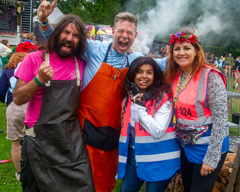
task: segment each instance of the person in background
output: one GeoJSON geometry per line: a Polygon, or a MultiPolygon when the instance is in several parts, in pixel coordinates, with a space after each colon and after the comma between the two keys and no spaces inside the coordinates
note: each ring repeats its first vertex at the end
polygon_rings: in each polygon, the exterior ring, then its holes
{"type": "Polygon", "coordinates": [[[206,52],[205,54],[206,60],[207,62],[210,58],[210,52],[206,52]]]}
{"type": "Polygon", "coordinates": [[[27,103],[20,106],[18,106],[13,102],[13,98],[12,94],[16,83],[16,79],[14,76],[14,72],[20,62],[24,59],[27,54],[27,53],[20,52],[18,53],[13,54],[8,63],[5,67],[2,75],[0,78],[0,100],[2,103],[6,103],[6,109],[7,131],[7,139],[11,140],[12,142],[12,157],[14,165],[17,171],[15,175],[18,181],[20,177],[20,159],[21,149],[20,140],[22,140],[24,136],[24,134],[22,130],[24,126],[24,121],[26,110],[27,103]]]}
{"type": "MultiPolygon", "coordinates": [[[[218,59],[218,64],[217,67],[223,73],[224,72],[224,68],[225,68],[225,60],[223,59],[223,56],[220,56],[220,58],[218,59]]],[[[228,74],[226,73],[226,74],[228,74]]],[[[227,71],[226,71],[227,72],[227,71]]]]}
{"type": "Polygon", "coordinates": [[[235,68],[240,67],[240,56],[237,56],[237,57],[235,61],[235,67],[237,67],[235,68]]]}
{"type": "Polygon", "coordinates": [[[214,64],[215,58],[214,59],[214,54],[211,54],[209,58],[208,63],[214,64]]]}
{"type": "Polygon", "coordinates": [[[3,58],[11,54],[12,52],[12,50],[8,47],[2,43],[0,43],[0,58],[1,56],[0,61],[0,76],[1,76],[3,69],[2,62],[2,58],[3,58]]]}
{"type": "MultiPolygon", "coordinates": [[[[12,51],[8,46],[9,44],[7,40],[2,40],[0,44],[0,76],[1,76],[5,65],[8,61],[8,55],[11,55],[12,51]]],[[[4,130],[0,129],[0,134],[4,132],[2,131],[4,130]]]]}
{"type": "Polygon", "coordinates": [[[235,65],[234,60],[234,58],[233,58],[231,53],[229,53],[225,60],[227,72],[230,77],[232,73],[232,69],[235,65]]]}
{"type": "Polygon", "coordinates": [[[234,71],[234,76],[233,74],[234,80],[233,88],[235,88],[235,89],[238,93],[239,81],[239,66],[236,66],[236,69],[234,71]]]}
{"type": "Polygon", "coordinates": [[[218,57],[215,57],[214,64],[215,67],[219,66],[218,65],[218,57]]]}
{"type": "MultiPolygon", "coordinates": [[[[3,57],[1,57],[2,61],[2,67],[4,70],[5,65],[8,63],[9,59],[11,56],[11,54],[13,54],[13,51],[12,53],[8,55],[3,57]]],[[[1,43],[8,47],[9,49],[10,47],[10,45],[8,40],[2,40],[1,43]]]]}
{"type": "Polygon", "coordinates": [[[26,34],[25,34],[22,36],[23,38],[22,42],[16,47],[16,51],[14,52],[27,52],[27,53],[31,51],[32,50],[37,50],[38,48],[38,46],[36,44],[36,38],[34,34],[35,33],[28,33],[26,34]]]}
{"type": "Polygon", "coordinates": [[[176,130],[176,137],[182,145],[181,156],[181,170],[185,192],[211,192],[214,186],[215,181],[221,169],[229,149],[229,140],[227,123],[228,121],[227,100],[226,87],[226,79],[224,75],[210,65],[206,64],[203,49],[200,44],[197,37],[193,34],[189,32],[180,32],[171,35],[170,46],[170,55],[167,61],[166,72],[167,81],[172,84],[172,88],[174,100],[174,115],[173,120],[176,130]]]}
{"type": "MultiPolygon", "coordinates": [[[[1,76],[3,69],[5,65],[8,61],[8,55],[11,55],[12,51],[11,50],[8,46],[9,44],[7,40],[2,40],[0,44],[0,76],[1,76]]],[[[2,131],[4,130],[0,129],[0,134],[4,132],[2,131]]]]}
{"type": "Polygon", "coordinates": [[[146,188],[147,192],[164,192],[168,185],[172,177],[180,168],[180,146],[175,137],[175,131],[171,120],[173,112],[172,93],[170,85],[164,80],[164,75],[157,63],[151,57],[140,57],[134,60],[129,69],[124,82],[124,99],[122,103],[122,125],[119,143],[119,155],[118,178],[122,180],[121,192],[138,192],[142,184],[146,181],[146,188]],[[135,99],[134,98],[139,92],[141,95],[135,99]],[[137,89],[132,88],[134,83],[137,89]]]}
{"type": "Polygon", "coordinates": [[[78,16],[70,14],[63,17],[58,23],[47,43],[42,49],[28,54],[19,67],[15,75],[18,80],[13,93],[13,99],[16,104],[19,105],[29,102],[26,113],[24,131],[25,135],[22,146],[21,161],[21,171],[20,178],[24,192],[37,192],[42,191],[57,192],[61,191],[76,192],[95,192],[94,186],[89,158],[85,144],[82,137],[78,114],[80,100],[79,100],[85,64],[81,57],[86,47],[86,32],[84,24],[78,16]]]}
{"type": "Polygon", "coordinates": [[[10,45],[8,40],[2,40],[1,43],[8,47],[9,49],[10,47],[10,45]]]}

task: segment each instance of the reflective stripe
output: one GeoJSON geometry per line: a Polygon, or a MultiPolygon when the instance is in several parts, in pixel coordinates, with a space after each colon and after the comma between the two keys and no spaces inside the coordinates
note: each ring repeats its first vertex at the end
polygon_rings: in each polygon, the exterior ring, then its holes
{"type": "Polygon", "coordinates": [[[151,136],[140,137],[136,136],[135,139],[135,143],[154,143],[166,140],[173,139],[176,137],[175,134],[175,132],[171,132],[169,133],[165,133],[161,138],[157,139],[155,139],[151,136]]]}
{"type": "Polygon", "coordinates": [[[212,116],[210,116],[207,118],[204,117],[206,116],[200,116],[202,117],[198,117],[198,121],[192,120],[183,119],[179,118],[177,119],[178,123],[184,124],[186,125],[199,126],[199,127],[203,125],[210,124],[212,123],[212,116]]]}
{"type": "Polygon", "coordinates": [[[127,157],[123,156],[120,156],[119,154],[119,162],[122,163],[126,163],[127,161],[127,157]]]}
{"type": "MultiPolygon", "coordinates": [[[[197,117],[203,117],[201,116],[205,117],[204,112],[203,104],[202,102],[198,102],[198,101],[202,101],[203,94],[205,94],[205,98],[206,96],[206,90],[205,92],[204,87],[205,77],[208,69],[206,68],[205,67],[202,71],[202,73],[200,77],[198,85],[197,90],[195,101],[195,107],[197,115],[197,117]],[[201,83],[202,82],[204,83],[201,83]]],[[[204,118],[202,119],[197,120],[201,122],[200,124],[202,125],[207,123],[205,123],[206,119],[204,118]]]]}
{"type": "Polygon", "coordinates": [[[206,136],[208,137],[201,137],[197,140],[196,144],[205,144],[209,143],[210,139],[210,136],[206,136]]]}
{"type": "Polygon", "coordinates": [[[167,153],[152,155],[136,155],[136,162],[154,162],[167,160],[179,158],[180,156],[180,150],[176,151],[167,153]]]}
{"type": "Polygon", "coordinates": [[[119,142],[126,143],[127,139],[127,137],[125,136],[120,135],[119,142]]]}

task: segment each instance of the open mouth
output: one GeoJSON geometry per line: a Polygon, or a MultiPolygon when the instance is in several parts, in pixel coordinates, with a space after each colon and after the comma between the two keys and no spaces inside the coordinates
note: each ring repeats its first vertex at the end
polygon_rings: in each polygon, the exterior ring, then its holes
{"type": "Polygon", "coordinates": [[[62,45],[62,49],[65,51],[71,51],[72,47],[71,45],[67,43],[63,43],[62,45]]]}
{"type": "Polygon", "coordinates": [[[139,82],[140,86],[141,84],[142,86],[147,84],[149,82],[145,80],[140,80],[139,82]]]}
{"type": "Polygon", "coordinates": [[[119,42],[120,47],[124,49],[125,48],[127,47],[128,43],[126,42],[119,42]]]}

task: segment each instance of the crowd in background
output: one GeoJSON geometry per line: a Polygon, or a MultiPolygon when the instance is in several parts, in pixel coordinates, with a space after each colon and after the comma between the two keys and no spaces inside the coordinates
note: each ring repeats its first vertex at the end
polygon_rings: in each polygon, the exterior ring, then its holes
{"type": "MultiPolygon", "coordinates": [[[[16,84],[17,80],[14,76],[15,73],[22,61],[28,53],[36,50],[39,48],[36,44],[36,36],[32,33],[25,33],[21,35],[21,42],[11,50],[8,40],[2,40],[0,44],[0,50],[1,54],[0,65],[1,70],[0,71],[0,100],[2,103],[6,103],[6,111],[7,133],[7,139],[12,141],[12,157],[14,165],[16,169],[15,175],[18,181],[20,177],[20,157],[21,149],[20,140],[22,140],[24,136],[22,129],[24,125],[24,122],[27,104],[22,105],[18,107],[13,101],[13,90],[16,84]]],[[[0,129],[0,133],[4,133],[2,129],[0,129]]]]}
{"type": "Polygon", "coordinates": [[[240,65],[240,56],[237,56],[235,60],[233,56],[232,57],[232,53],[229,53],[223,52],[219,57],[210,52],[206,52],[205,54],[207,62],[212,64],[216,66],[218,68],[228,76],[231,76],[232,72],[237,69],[240,65]]]}

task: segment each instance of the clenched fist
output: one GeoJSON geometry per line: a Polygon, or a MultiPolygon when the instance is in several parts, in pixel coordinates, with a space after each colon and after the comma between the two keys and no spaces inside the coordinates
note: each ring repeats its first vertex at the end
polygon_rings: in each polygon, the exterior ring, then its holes
{"type": "Polygon", "coordinates": [[[38,74],[39,78],[45,82],[46,82],[52,79],[52,78],[54,74],[54,72],[52,68],[49,63],[48,64],[45,60],[39,67],[38,74]]]}

